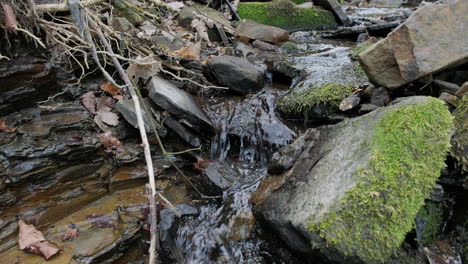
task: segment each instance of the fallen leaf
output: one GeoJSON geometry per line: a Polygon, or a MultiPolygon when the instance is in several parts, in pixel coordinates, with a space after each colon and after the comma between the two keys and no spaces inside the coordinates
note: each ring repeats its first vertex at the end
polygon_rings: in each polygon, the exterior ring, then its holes
{"type": "Polygon", "coordinates": [[[63,234],[61,238],[62,242],[63,241],[69,240],[72,241],[76,238],[77,238],[79,234],[79,230],[76,225],[72,223],[73,224],[70,224],[63,234]]]}
{"type": "Polygon", "coordinates": [[[111,109],[106,107],[104,107],[99,110],[98,111],[96,116],[99,120],[108,125],[113,126],[117,126],[119,123],[119,116],[111,111],[111,109]]]}
{"type": "Polygon", "coordinates": [[[95,121],[97,118],[97,122],[101,122],[111,126],[117,126],[119,122],[119,117],[116,113],[112,112],[112,108],[113,110],[115,106],[115,100],[109,97],[105,96],[104,96],[100,98],[100,99],[97,106],[97,112],[95,117],[95,121]]]}
{"type": "Polygon", "coordinates": [[[122,100],[123,98],[122,94],[122,90],[121,88],[114,85],[109,82],[105,82],[99,87],[103,90],[110,94],[114,98],[118,100],[122,100]]]}
{"type": "Polygon", "coordinates": [[[96,97],[94,96],[94,92],[91,91],[86,93],[81,96],[81,101],[82,103],[88,110],[90,112],[93,114],[96,114],[96,97]]]}
{"type": "Polygon", "coordinates": [[[20,219],[18,225],[19,223],[19,232],[18,243],[20,249],[26,252],[37,254],[43,256],[47,261],[51,257],[58,253],[59,249],[54,245],[45,239],[42,233],[36,229],[33,225],[27,225],[24,221],[20,219]]]}
{"type": "Polygon", "coordinates": [[[16,128],[12,128],[8,127],[6,123],[4,122],[6,121],[0,120],[0,131],[3,131],[11,133],[16,132],[16,128]]]}
{"type": "Polygon", "coordinates": [[[201,41],[199,41],[199,42],[191,44],[180,49],[169,53],[172,55],[177,56],[184,57],[189,59],[200,60],[201,41]]]}
{"type": "Polygon", "coordinates": [[[2,3],[3,10],[4,10],[5,17],[4,21],[5,19],[4,25],[5,29],[11,32],[16,32],[17,30],[18,24],[15,13],[11,6],[5,3],[2,3]]]}
{"type": "Polygon", "coordinates": [[[98,137],[103,145],[106,149],[106,152],[109,152],[116,153],[125,151],[125,147],[119,139],[113,136],[111,132],[106,132],[98,135],[98,137]]]}
{"type": "Polygon", "coordinates": [[[161,64],[160,62],[155,60],[150,56],[143,58],[139,57],[135,59],[142,64],[133,63],[128,67],[126,72],[129,77],[131,81],[137,81],[141,78],[145,81],[157,74],[160,70],[161,64]]]}
{"type": "Polygon", "coordinates": [[[113,221],[106,215],[92,214],[87,216],[86,215],[86,219],[90,221],[93,227],[104,228],[111,228],[115,227],[113,221]]]}
{"type": "Polygon", "coordinates": [[[205,41],[209,44],[211,44],[208,34],[208,28],[206,22],[200,19],[193,19],[191,23],[191,27],[195,29],[200,39],[205,41]]]}
{"type": "Polygon", "coordinates": [[[70,146],[75,146],[82,145],[84,142],[82,137],[76,134],[70,134],[66,136],[64,140],[65,145],[70,146]]]}

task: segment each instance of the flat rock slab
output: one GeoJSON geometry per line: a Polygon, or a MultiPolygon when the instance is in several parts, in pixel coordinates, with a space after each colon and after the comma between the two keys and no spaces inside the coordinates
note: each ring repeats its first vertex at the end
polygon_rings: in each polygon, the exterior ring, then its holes
{"type": "Polygon", "coordinates": [[[149,96],[154,103],[180,119],[183,119],[192,125],[193,129],[210,133],[214,130],[210,119],[209,118],[195,100],[195,98],[190,94],[177,87],[167,80],[159,76],[153,76],[148,84],[149,96]]]}
{"type": "Polygon", "coordinates": [[[261,24],[255,22],[250,20],[242,20],[239,24],[236,30],[235,35],[241,37],[245,37],[250,39],[259,40],[276,44],[280,44],[289,40],[289,32],[280,28],[261,24]]]}
{"type": "Polygon", "coordinates": [[[207,67],[204,70],[208,76],[210,76],[217,82],[222,85],[229,87],[234,93],[245,94],[249,92],[261,89],[265,85],[264,76],[264,71],[259,68],[248,61],[246,59],[232,56],[217,56],[208,61],[207,67]]]}
{"type": "MultiPolygon", "coordinates": [[[[133,127],[138,128],[138,123],[133,100],[129,99],[127,100],[121,100],[115,104],[115,109],[122,115],[126,121],[132,125],[133,127]]],[[[141,107],[145,129],[146,132],[148,133],[152,132],[151,125],[151,120],[155,125],[157,127],[159,127],[159,122],[155,119],[151,113],[146,113],[142,105],[141,107]]],[[[144,98],[143,101],[145,103],[146,107],[151,108],[153,104],[149,98],[144,98]]],[[[162,130],[158,134],[162,135],[163,134],[165,135],[162,130]]]]}
{"type": "Polygon", "coordinates": [[[465,32],[468,27],[468,2],[464,0],[454,0],[444,4],[434,4],[421,7],[416,11],[401,25],[392,32],[384,39],[378,42],[359,55],[359,61],[371,81],[381,86],[392,88],[396,88],[429,74],[464,63],[468,61],[468,36],[465,32]]]}

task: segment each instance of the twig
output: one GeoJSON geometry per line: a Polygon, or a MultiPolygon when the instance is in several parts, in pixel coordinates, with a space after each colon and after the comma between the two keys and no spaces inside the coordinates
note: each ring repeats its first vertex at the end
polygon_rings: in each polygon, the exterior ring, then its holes
{"type": "MultiPolygon", "coordinates": [[[[125,71],[118,60],[115,56],[111,56],[112,61],[117,70],[127,86],[133,100],[140,134],[144,150],[144,154],[147,166],[148,173],[152,199],[150,199],[150,220],[151,228],[150,232],[151,234],[149,254],[149,264],[153,264],[156,262],[157,252],[156,247],[158,238],[157,231],[156,204],[154,198],[156,194],[156,189],[154,172],[149,144],[146,133],[140,104],[136,91],[136,90],[125,71]]],[[[112,48],[97,24],[88,14],[87,17],[89,23],[97,33],[99,38],[109,53],[114,54],[112,48]]],[[[169,201],[165,200],[168,204],[172,204],[169,201]]]]}
{"type": "Polygon", "coordinates": [[[200,87],[207,89],[213,88],[214,89],[221,89],[225,90],[229,89],[228,87],[212,86],[203,85],[196,82],[192,80],[187,78],[183,78],[176,75],[171,72],[166,70],[161,67],[161,71],[172,76],[172,77],[181,81],[187,81],[200,87]]]}
{"type": "Polygon", "coordinates": [[[0,61],[1,59],[5,59],[9,61],[10,61],[10,58],[6,57],[8,56],[3,56],[0,52],[0,61]]]}
{"type": "MultiPolygon", "coordinates": [[[[36,12],[62,12],[69,11],[68,1],[66,0],[65,1],[59,4],[46,4],[36,5],[34,9],[35,9],[36,12]]],[[[105,1],[106,0],[82,0],[79,5],[83,8],[95,5],[105,1]]]]}

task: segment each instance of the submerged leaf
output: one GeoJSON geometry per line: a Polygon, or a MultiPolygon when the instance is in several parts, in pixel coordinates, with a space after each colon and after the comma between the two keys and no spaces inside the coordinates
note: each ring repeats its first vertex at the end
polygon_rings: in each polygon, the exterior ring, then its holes
{"type": "Polygon", "coordinates": [[[94,96],[94,92],[91,91],[86,93],[81,96],[81,101],[82,103],[88,110],[90,112],[93,114],[96,114],[96,97],[94,96]]]}
{"type": "Polygon", "coordinates": [[[18,225],[19,223],[19,232],[18,243],[20,249],[26,252],[37,254],[43,256],[46,260],[58,253],[59,249],[54,245],[45,239],[42,233],[36,229],[33,225],[27,225],[24,221],[20,219],[18,225]]]}
{"type": "Polygon", "coordinates": [[[92,214],[87,216],[86,215],[86,219],[90,221],[93,227],[104,228],[111,228],[115,227],[113,221],[106,215],[92,214]]]}
{"type": "Polygon", "coordinates": [[[16,132],[16,128],[12,128],[8,127],[8,125],[4,122],[6,121],[0,120],[0,131],[3,131],[11,133],[16,132]]]}

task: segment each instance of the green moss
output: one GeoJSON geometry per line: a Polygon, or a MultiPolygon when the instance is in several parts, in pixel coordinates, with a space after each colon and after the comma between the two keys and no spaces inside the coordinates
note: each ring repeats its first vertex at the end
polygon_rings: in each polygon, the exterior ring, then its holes
{"type": "Polygon", "coordinates": [[[455,118],[454,120],[455,132],[453,136],[451,141],[452,145],[451,154],[456,160],[458,164],[462,169],[463,171],[468,172],[468,95],[464,95],[462,99],[457,108],[453,113],[455,118]]]}
{"type": "Polygon", "coordinates": [[[353,60],[357,60],[358,56],[368,48],[374,44],[374,43],[366,41],[365,41],[353,47],[350,51],[350,55],[353,60]]]}
{"type": "Polygon", "coordinates": [[[297,44],[290,42],[284,42],[280,47],[281,50],[285,53],[299,53],[300,51],[300,50],[297,45],[297,44]]]}
{"type": "Polygon", "coordinates": [[[238,10],[239,16],[243,19],[247,19],[252,20],[258,23],[279,27],[290,31],[314,29],[319,29],[335,27],[336,23],[333,14],[328,11],[312,8],[296,8],[293,3],[288,0],[276,0],[271,2],[241,2],[238,6],[238,10]]]}
{"type": "Polygon", "coordinates": [[[297,5],[304,4],[302,3],[311,2],[309,0],[290,0],[297,5]]]}
{"type": "Polygon", "coordinates": [[[433,241],[440,232],[444,219],[444,212],[442,204],[438,203],[431,202],[427,202],[425,206],[421,208],[417,216],[417,220],[423,225],[420,227],[422,232],[421,234],[420,241],[423,245],[427,245],[433,242],[433,241]]]}
{"type": "Polygon", "coordinates": [[[309,222],[309,229],[318,233],[327,243],[332,244],[345,255],[357,256],[367,263],[382,262],[394,253],[405,239],[405,235],[413,228],[414,218],[429,195],[445,163],[446,154],[450,147],[449,136],[452,129],[452,118],[446,107],[439,99],[429,98],[427,103],[407,106],[390,110],[378,121],[374,129],[374,135],[370,143],[371,158],[368,167],[356,171],[357,183],[334,206],[335,210],[324,214],[318,222],[309,222]]]}
{"type": "Polygon", "coordinates": [[[278,109],[285,113],[300,115],[307,117],[308,113],[316,106],[323,104],[331,111],[337,110],[342,100],[348,96],[351,95],[353,87],[351,85],[329,84],[317,87],[311,86],[300,92],[294,92],[283,97],[278,102],[278,109]]]}

